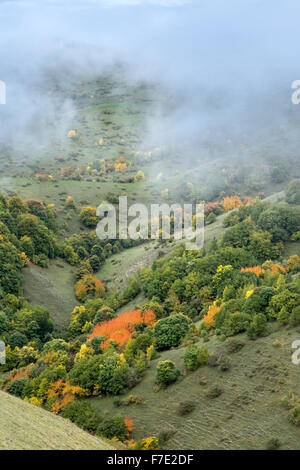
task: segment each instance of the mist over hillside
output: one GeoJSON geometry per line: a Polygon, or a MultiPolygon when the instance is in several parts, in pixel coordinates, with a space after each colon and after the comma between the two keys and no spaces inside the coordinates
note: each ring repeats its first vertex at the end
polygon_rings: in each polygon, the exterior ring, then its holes
{"type": "Polygon", "coordinates": [[[122,1],[29,1],[0,2],[2,25],[0,34],[1,78],[7,85],[7,105],[1,107],[1,123],[0,136],[2,144],[11,145],[22,153],[22,146],[48,146],[53,138],[53,124],[56,138],[64,138],[75,111],[72,99],[64,98],[54,91],[84,80],[93,80],[107,72],[119,74],[114,67],[122,65],[122,73],[130,83],[158,84],[165,99],[156,99],[147,118],[147,132],[144,145],[168,145],[182,150],[193,159],[202,159],[201,144],[205,141],[220,142],[220,155],[228,158],[237,153],[238,159],[256,152],[262,158],[267,143],[271,151],[294,153],[297,148],[296,142],[299,117],[298,107],[291,104],[291,84],[299,75],[299,66],[295,58],[294,46],[299,36],[297,17],[299,6],[296,1],[279,2],[251,0],[242,3],[235,0],[227,1],[122,1]],[[283,140],[288,138],[288,147],[283,140]]]}

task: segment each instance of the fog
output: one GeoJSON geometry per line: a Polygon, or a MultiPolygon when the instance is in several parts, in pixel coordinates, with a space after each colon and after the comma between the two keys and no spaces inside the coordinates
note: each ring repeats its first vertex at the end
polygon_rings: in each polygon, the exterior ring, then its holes
{"type": "Polygon", "coordinates": [[[57,96],[47,94],[42,84],[51,75],[64,84],[80,78],[91,79],[112,68],[115,63],[122,63],[130,81],[144,80],[158,84],[169,94],[172,105],[172,112],[165,113],[164,104],[157,103],[154,115],[149,116],[147,142],[171,145],[191,145],[197,158],[197,143],[205,138],[236,142],[242,141],[252,148],[266,141],[274,143],[274,150],[281,144],[276,139],[276,128],[284,129],[289,149],[284,145],[284,151],[297,152],[299,108],[291,103],[291,82],[300,78],[297,48],[300,38],[299,22],[300,4],[295,0],[225,0],[168,1],[164,0],[62,0],[56,1],[25,0],[21,1],[0,1],[0,79],[7,84],[7,105],[0,105],[0,143],[14,145],[19,151],[24,142],[32,146],[50,144],[54,130],[47,127],[49,122],[57,121],[61,124],[55,129],[56,137],[64,138],[75,110],[71,100],[60,101],[57,96]]]}

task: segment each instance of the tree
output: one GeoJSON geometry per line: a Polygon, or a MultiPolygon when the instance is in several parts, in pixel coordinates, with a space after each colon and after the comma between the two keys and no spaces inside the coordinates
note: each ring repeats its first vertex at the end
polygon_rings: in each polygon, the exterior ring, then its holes
{"type": "Polygon", "coordinates": [[[88,391],[91,396],[97,387],[97,383],[99,375],[100,367],[102,363],[102,358],[96,356],[89,358],[83,358],[80,362],[76,362],[74,366],[69,373],[69,377],[72,385],[77,386],[77,385],[88,391]]]}
{"type": "Polygon", "coordinates": [[[112,356],[107,356],[102,364],[101,364],[97,382],[99,389],[102,393],[109,393],[113,395],[118,395],[126,386],[129,375],[129,368],[128,364],[124,361],[120,360],[120,356],[116,354],[112,356]]]}
{"type": "Polygon", "coordinates": [[[8,346],[9,344],[12,350],[16,348],[16,347],[21,348],[27,344],[28,342],[28,338],[23,334],[17,331],[16,331],[9,336],[7,340],[8,346]]]}
{"type": "Polygon", "coordinates": [[[117,415],[103,421],[99,426],[96,433],[109,439],[117,438],[121,441],[123,441],[128,437],[129,433],[125,423],[124,419],[121,415],[117,415]]]}
{"type": "Polygon", "coordinates": [[[96,208],[95,208],[87,206],[85,207],[83,207],[81,211],[79,216],[80,220],[86,227],[90,227],[92,228],[96,227],[96,226],[98,222],[98,218],[96,214],[96,208]]]}
{"type": "Polygon", "coordinates": [[[95,276],[91,274],[85,274],[83,278],[78,281],[75,286],[75,295],[79,300],[84,301],[88,297],[92,297],[101,298],[105,297],[105,289],[101,281],[95,276]]]}
{"type": "Polygon", "coordinates": [[[249,326],[247,330],[247,335],[251,338],[249,339],[254,339],[257,337],[262,336],[265,332],[267,325],[267,320],[266,316],[262,313],[257,313],[259,314],[254,315],[253,319],[249,326]]]}
{"type": "Polygon", "coordinates": [[[139,170],[136,174],[134,178],[134,179],[137,183],[139,181],[143,181],[145,180],[145,176],[142,170],[139,170]]]}
{"type": "Polygon", "coordinates": [[[55,256],[56,250],[56,240],[55,236],[35,215],[29,214],[22,214],[19,219],[17,226],[17,233],[20,238],[26,236],[30,238],[34,247],[34,250],[36,254],[42,253],[51,258],[55,256]]]}
{"type": "Polygon", "coordinates": [[[25,202],[18,196],[13,196],[9,199],[8,204],[8,208],[12,215],[17,216],[21,214],[26,214],[24,213],[28,212],[28,208],[25,202]]]}
{"type": "Polygon", "coordinates": [[[300,179],[296,179],[290,182],[286,191],[286,199],[289,204],[295,204],[299,205],[300,203],[300,179]]]}
{"type": "Polygon", "coordinates": [[[157,367],[156,382],[162,385],[167,386],[175,382],[178,378],[180,374],[180,372],[176,367],[175,363],[169,360],[164,360],[166,361],[159,361],[157,367]]]}
{"type": "Polygon", "coordinates": [[[1,335],[9,330],[9,325],[10,327],[9,321],[5,313],[1,311],[0,312],[0,335],[1,335]]]}
{"type": "Polygon", "coordinates": [[[101,264],[99,257],[96,255],[92,255],[89,259],[90,265],[92,268],[93,272],[95,272],[99,271],[101,264]]]}
{"type": "Polygon", "coordinates": [[[24,377],[20,378],[17,378],[10,383],[8,390],[11,394],[21,398],[23,396],[23,392],[26,384],[28,381],[28,379],[24,377]]]}
{"type": "Polygon", "coordinates": [[[181,341],[187,333],[189,329],[189,323],[187,319],[184,315],[178,314],[174,314],[169,317],[161,319],[155,324],[154,329],[154,335],[156,342],[156,348],[159,350],[164,349],[168,349],[172,347],[178,347],[181,341]]]}
{"type": "Polygon", "coordinates": [[[267,310],[271,317],[278,319],[282,324],[287,324],[290,316],[294,308],[296,308],[300,303],[300,295],[296,293],[292,292],[288,289],[283,289],[282,291],[272,297],[267,310]]]}
{"type": "Polygon", "coordinates": [[[96,413],[90,404],[84,401],[77,400],[69,404],[62,409],[61,416],[70,420],[76,424],[80,427],[91,433],[95,433],[99,425],[99,419],[96,413]]]}
{"type": "Polygon", "coordinates": [[[299,230],[300,222],[300,210],[297,208],[277,206],[273,206],[270,208],[268,208],[261,212],[257,220],[257,224],[260,229],[267,231],[272,235],[272,242],[287,241],[291,236],[291,235],[299,230]]]}
{"type": "Polygon", "coordinates": [[[289,319],[289,324],[292,326],[298,326],[300,323],[300,306],[298,306],[293,309],[289,319]]]}
{"type": "Polygon", "coordinates": [[[209,358],[209,354],[206,348],[202,346],[201,350],[197,345],[191,345],[186,348],[184,355],[184,364],[187,369],[191,371],[192,371],[196,370],[199,366],[207,364],[209,358]]]}
{"type": "Polygon", "coordinates": [[[299,272],[300,270],[300,257],[297,255],[291,255],[287,262],[286,268],[287,266],[287,271],[293,274],[299,272]]]}
{"type": "Polygon", "coordinates": [[[74,265],[78,264],[79,260],[79,258],[73,247],[69,245],[64,246],[63,255],[66,260],[69,264],[74,265]]]}

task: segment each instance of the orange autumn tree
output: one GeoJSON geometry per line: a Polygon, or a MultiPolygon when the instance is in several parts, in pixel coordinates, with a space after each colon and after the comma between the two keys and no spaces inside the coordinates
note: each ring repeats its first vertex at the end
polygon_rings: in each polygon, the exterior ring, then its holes
{"type": "Polygon", "coordinates": [[[52,408],[51,408],[54,413],[57,414],[61,411],[62,408],[75,401],[76,396],[85,396],[89,393],[87,391],[79,386],[72,386],[69,380],[65,382],[63,379],[59,379],[55,382],[50,382],[49,387],[47,394],[48,398],[49,399],[53,398],[52,408]]]}
{"type": "Polygon", "coordinates": [[[93,297],[99,298],[105,297],[105,289],[101,281],[97,277],[92,274],[86,274],[83,278],[78,281],[75,286],[75,294],[78,299],[82,301],[86,299],[90,295],[93,297]]]}
{"type": "Polygon", "coordinates": [[[119,162],[114,164],[114,168],[116,172],[122,172],[126,170],[127,169],[127,165],[128,164],[119,162]]]}
{"type": "Polygon", "coordinates": [[[271,267],[271,274],[275,274],[279,273],[280,274],[284,274],[286,273],[286,269],[284,267],[277,264],[272,264],[271,267]]]}
{"type": "Polygon", "coordinates": [[[133,419],[132,419],[127,416],[124,419],[124,423],[128,431],[128,437],[129,435],[129,434],[133,432],[134,428],[133,419]]]}
{"type": "Polygon", "coordinates": [[[219,306],[217,306],[216,301],[211,305],[210,306],[206,315],[204,315],[203,320],[205,324],[208,328],[210,328],[214,327],[215,323],[215,317],[220,310],[222,308],[219,306]]]}
{"type": "Polygon", "coordinates": [[[126,344],[136,330],[135,325],[143,323],[152,326],[156,322],[156,318],[155,314],[152,310],[148,310],[144,313],[139,309],[132,311],[124,312],[117,317],[111,320],[97,324],[89,338],[89,341],[97,335],[106,339],[102,344],[103,351],[108,346],[110,341],[116,342],[121,349],[126,344]]]}
{"type": "Polygon", "coordinates": [[[257,277],[262,276],[265,272],[265,270],[259,266],[255,266],[253,267],[243,267],[241,268],[241,272],[249,272],[254,273],[257,277]]]}

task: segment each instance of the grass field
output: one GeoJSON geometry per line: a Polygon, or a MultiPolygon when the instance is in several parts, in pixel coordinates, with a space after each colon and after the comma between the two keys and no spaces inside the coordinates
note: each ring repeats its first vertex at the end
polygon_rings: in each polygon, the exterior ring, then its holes
{"type": "MultiPolygon", "coordinates": [[[[232,362],[230,370],[223,372],[217,367],[205,366],[180,378],[177,383],[157,392],[154,390],[157,361],[168,359],[174,361],[180,370],[184,371],[183,361],[184,347],[161,353],[160,357],[152,362],[141,383],[127,393],[145,396],[145,404],[115,407],[113,397],[89,400],[100,415],[108,416],[120,413],[134,419],[135,426],[134,437],[139,438],[152,435],[158,436],[165,431],[174,433],[164,447],[168,449],[264,449],[271,438],[279,438],[282,449],[300,449],[300,429],[288,422],[288,411],[281,403],[281,399],[291,391],[299,396],[299,367],[291,363],[291,342],[300,338],[300,330],[280,329],[272,330],[271,335],[252,342],[243,335],[234,338],[245,342],[244,347],[238,352],[231,354],[227,352],[227,345],[214,337],[205,344],[210,353],[225,352],[232,362]],[[195,410],[186,416],[179,416],[178,411],[179,402],[191,400],[196,404],[195,410]],[[208,398],[204,391],[216,384],[224,390],[218,398],[208,398]]],[[[198,345],[204,344],[201,340],[198,345]]]]}
{"type": "Polygon", "coordinates": [[[104,450],[115,449],[110,443],[95,437],[85,432],[69,421],[28,403],[22,400],[0,391],[0,450],[104,450]]]}
{"type": "Polygon", "coordinates": [[[58,330],[64,329],[68,325],[72,310],[78,303],[75,297],[74,290],[74,274],[72,266],[60,260],[58,265],[58,260],[51,260],[47,269],[32,265],[28,266],[23,270],[24,282],[24,298],[33,305],[40,305],[46,308],[51,312],[55,325],[58,330]]]}

